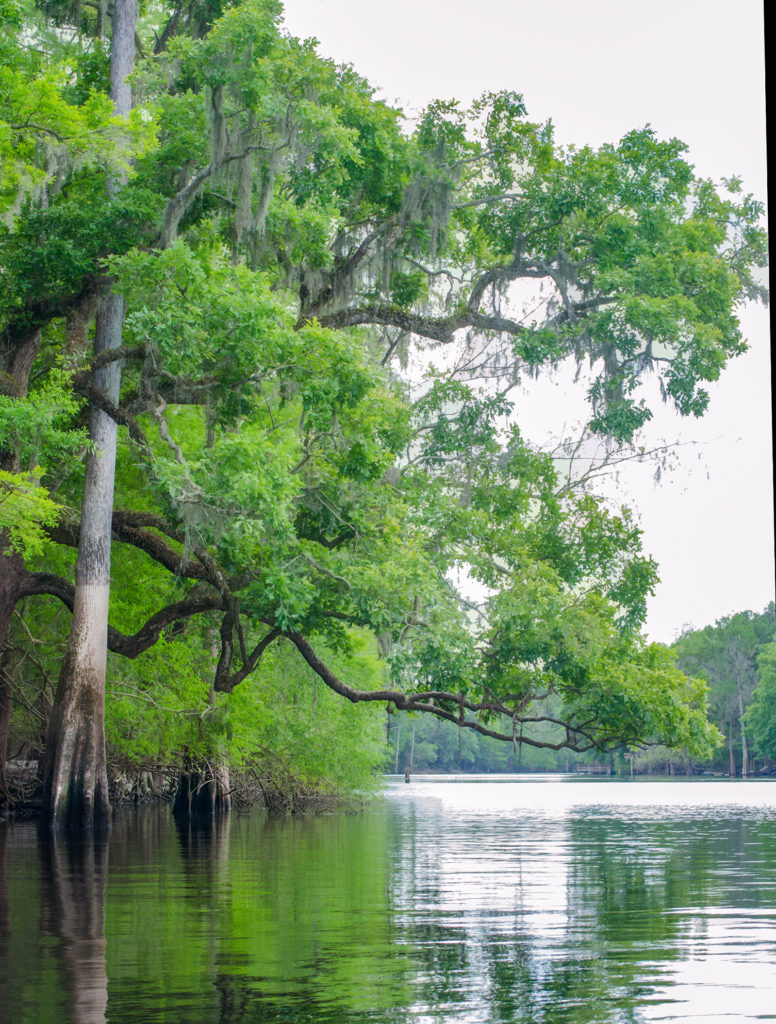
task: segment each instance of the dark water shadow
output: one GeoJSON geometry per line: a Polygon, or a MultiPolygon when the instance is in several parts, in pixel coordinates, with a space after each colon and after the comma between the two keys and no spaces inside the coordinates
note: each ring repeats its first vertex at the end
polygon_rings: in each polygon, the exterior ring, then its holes
{"type": "MultiPolygon", "coordinates": [[[[12,959],[11,936],[10,907],[8,890],[7,865],[8,825],[0,821],[0,993],[9,991],[9,979],[6,974],[11,968],[12,959]]],[[[4,1012],[0,1004],[0,1023],[4,1018],[4,1012]]]]}
{"type": "Polygon", "coordinates": [[[190,871],[197,865],[201,866],[209,873],[217,870],[228,858],[230,817],[228,812],[185,818],[173,816],[172,820],[174,824],[184,868],[190,871]]]}
{"type": "Polygon", "coordinates": [[[60,966],[69,1018],[75,1024],[105,1024],[107,1005],[107,981],[105,925],[105,895],[108,861],[107,835],[81,834],[60,834],[42,829],[39,835],[40,875],[40,930],[58,939],[56,954],[60,966]]]}

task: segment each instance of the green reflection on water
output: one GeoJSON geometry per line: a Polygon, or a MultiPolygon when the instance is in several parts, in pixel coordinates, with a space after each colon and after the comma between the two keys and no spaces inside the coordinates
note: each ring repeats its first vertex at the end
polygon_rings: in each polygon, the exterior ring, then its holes
{"type": "Polygon", "coordinates": [[[210,831],[169,828],[159,844],[148,844],[159,859],[154,863],[123,865],[113,872],[106,910],[106,932],[117,940],[108,946],[111,1009],[149,1019],[144,995],[136,990],[139,975],[159,1020],[204,1019],[227,1021],[367,1019],[370,1014],[388,1020],[394,1008],[406,1005],[412,993],[403,978],[409,966],[400,958],[388,905],[387,869],[389,819],[383,813],[276,820],[258,814],[218,824],[210,831]]]}
{"type": "Polygon", "coordinates": [[[735,975],[737,959],[776,970],[776,819],[768,813],[681,816],[578,809],[559,817],[447,814],[431,803],[393,800],[360,814],[276,820],[260,814],[234,817],[207,830],[177,828],[164,808],[129,814],[114,825],[108,846],[39,839],[31,826],[0,827],[0,1020],[22,1024],[137,1022],[180,1024],[295,1021],[301,1024],[419,1021],[621,1024],[647,1021],[657,1005],[666,1017],[676,997],[676,1021],[692,1014],[677,973],[689,962],[706,964],[706,984],[713,987],[721,970],[737,985],[737,1020],[765,1019],[756,991],[735,975]]]}

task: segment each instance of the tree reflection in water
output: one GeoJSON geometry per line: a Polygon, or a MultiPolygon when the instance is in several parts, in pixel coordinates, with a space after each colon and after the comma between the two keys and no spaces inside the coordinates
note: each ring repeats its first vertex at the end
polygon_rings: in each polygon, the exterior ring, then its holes
{"type": "Polygon", "coordinates": [[[108,860],[107,836],[97,834],[58,834],[47,830],[41,832],[39,843],[41,869],[40,918],[41,932],[55,936],[70,1020],[79,1024],[105,1024],[107,1004],[106,942],[105,933],[105,894],[108,860]]]}
{"type": "Polygon", "coordinates": [[[254,814],[214,820],[208,827],[174,825],[167,807],[118,815],[110,837],[110,880],[105,845],[63,838],[37,841],[33,826],[16,825],[0,835],[0,1016],[1,1024],[93,1024],[333,1024],[628,1024],[659,1019],[743,1022],[771,1018],[776,996],[776,793],[763,783],[721,788],[720,798],[763,799],[762,808],[713,803],[709,786],[678,783],[654,789],[654,800],[674,793],[674,806],[647,803],[653,786],[505,784],[427,786],[427,797],[404,795],[359,814],[280,819],[254,814]],[[106,939],[110,999],[106,1009],[106,939]]]}
{"type": "Polygon", "coordinates": [[[503,806],[496,815],[468,795],[460,800],[397,803],[396,870],[391,882],[392,910],[398,936],[421,962],[415,976],[415,996],[406,1016],[430,1022],[478,1021],[542,1024],[626,1024],[650,1020],[671,1004],[673,1020],[702,1019],[705,1024],[722,1018],[743,1022],[758,1019],[776,992],[773,970],[776,935],[776,818],[736,807],[682,808],[610,806],[569,807],[561,814],[503,806]],[[710,1017],[698,1011],[711,1005],[710,1017]]]}

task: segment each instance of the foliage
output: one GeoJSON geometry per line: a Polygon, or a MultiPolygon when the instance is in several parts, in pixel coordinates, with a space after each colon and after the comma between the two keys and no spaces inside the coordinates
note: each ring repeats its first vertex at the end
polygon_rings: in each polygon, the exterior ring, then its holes
{"type": "MultiPolygon", "coordinates": [[[[683,670],[700,676],[708,682],[711,716],[727,739],[728,764],[735,774],[735,759],[746,743],[746,726],[750,715],[745,710],[759,688],[760,669],[759,656],[764,651],[776,632],[776,611],[772,603],[760,613],[745,611],[723,618],[701,630],[687,630],[675,643],[678,664],[683,670]]],[[[757,712],[754,716],[759,723],[764,721],[757,712]]]]}
{"type": "MultiPolygon", "coordinates": [[[[211,692],[206,678],[214,669],[210,654],[203,646],[162,641],[133,665],[117,658],[111,668],[106,708],[106,730],[110,762],[117,768],[170,772],[183,769],[187,763],[227,765],[234,774],[259,770],[262,778],[297,787],[298,791],[341,794],[372,789],[375,769],[382,763],[382,728],[371,708],[355,707],[339,700],[316,680],[308,668],[280,648],[269,653],[252,678],[231,697],[211,692]]],[[[344,667],[345,674],[362,671],[366,659],[353,656],[344,667]]]]}
{"type": "Polygon", "coordinates": [[[762,646],[757,658],[758,682],[753,694],[751,703],[746,713],[746,723],[751,731],[755,747],[760,755],[772,761],[776,761],[776,642],[772,641],[762,646]]]}
{"type": "Polygon", "coordinates": [[[0,469],[0,534],[7,532],[10,549],[23,554],[26,558],[31,559],[41,554],[46,536],[45,529],[54,525],[58,520],[61,509],[49,496],[48,492],[40,484],[40,470],[29,473],[13,474],[0,469]]]}
{"type": "MultiPolygon", "coordinates": [[[[719,187],[695,178],[682,144],[643,128],[597,150],[558,147],[550,124],[533,124],[516,92],[488,93],[466,110],[454,101],[433,102],[411,129],[350,66],[337,66],[279,29],[281,6],[273,0],[174,7],[155,0],[144,8],[130,118],[116,118],[107,95],[107,46],[98,11],[60,2],[38,13],[24,0],[4,0],[0,198],[6,221],[0,237],[0,369],[12,377],[15,354],[40,330],[41,347],[28,382],[0,405],[0,443],[27,465],[45,464],[30,521],[46,522],[52,543],[76,546],[83,467],[67,456],[84,445],[82,398],[119,423],[112,609],[111,660],[108,724],[114,751],[128,762],[179,756],[186,749],[239,762],[291,749],[299,773],[340,788],[348,776],[328,756],[335,746],[358,771],[375,762],[371,719],[337,704],[333,695],[436,716],[478,734],[577,751],[661,742],[705,755],[717,741],[701,681],[682,675],[669,652],[639,634],[657,574],[628,509],[614,509],[555,473],[550,457],[525,443],[510,396],[515,380],[570,359],[591,364],[590,429],[612,445],[629,444],[652,413],[641,385],[650,371],[682,414],[701,415],[709,398],[704,388],[743,347],[737,304],[762,293],[756,282],[767,257],[760,205],[731,178],[719,187]],[[88,326],[107,286],[125,296],[126,312],[121,352],[89,356],[88,326]],[[101,373],[119,356],[125,365],[118,407],[101,395],[101,373]],[[513,296],[520,283],[545,287],[531,315],[517,316],[513,296]],[[45,488],[62,504],[59,518],[42,503],[45,488]]],[[[31,535],[24,594],[49,593],[72,604],[69,560],[31,535]]]]}
{"type": "Polygon", "coordinates": [[[32,467],[41,462],[52,469],[88,443],[86,431],[73,426],[73,421],[83,404],[79,396],[71,391],[72,375],[56,365],[39,380],[31,393],[23,397],[11,396],[0,393],[0,450],[13,452],[20,463],[32,467]]]}
{"type": "Polygon", "coordinates": [[[148,110],[134,112],[128,119],[115,116],[108,94],[106,74],[95,73],[100,65],[106,70],[108,61],[99,44],[92,48],[82,39],[68,45],[39,17],[28,0],[5,0],[0,9],[0,22],[4,31],[0,68],[0,217],[11,227],[26,203],[37,201],[44,209],[62,190],[72,176],[107,165],[110,172],[131,171],[133,162],[154,143],[153,120],[148,110]]]}

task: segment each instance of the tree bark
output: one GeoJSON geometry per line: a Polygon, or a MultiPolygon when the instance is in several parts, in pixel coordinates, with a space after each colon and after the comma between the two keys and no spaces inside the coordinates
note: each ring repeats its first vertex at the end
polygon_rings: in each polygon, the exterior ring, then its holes
{"type": "Polygon", "coordinates": [[[731,716],[729,723],[729,774],[731,778],[736,777],[736,766],[734,752],[734,742],[733,721],[731,716]]]}
{"type": "MultiPolygon", "coordinates": [[[[106,825],[111,820],[105,756],[104,705],[110,578],[110,552],[117,439],[117,423],[93,403],[90,415],[90,432],[93,448],[87,458],[73,614],[67,650],[62,666],[49,729],[44,770],[43,815],[49,823],[86,827],[106,825]]],[[[113,11],[113,32],[111,50],[111,96],[118,114],[127,116],[131,109],[131,87],[127,79],[134,65],[137,0],[116,0],[113,11]]],[[[121,347],[124,299],[109,292],[98,311],[95,338],[95,355],[121,347]]],[[[116,406],[119,400],[121,363],[114,360],[95,373],[95,388],[116,406]]],[[[111,201],[123,183],[119,176],[108,180],[107,201],[111,201]]]]}
{"type": "Polygon", "coordinates": [[[0,810],[10,798],[7,786],[6,768],[8,741],[10,733],[11,693],[10,680],[6,670],[7,652],[0,650],[0,810]]]}
{"type": "Polygon", "coordinates": [[[742,745],[742,767],[741,774],[742,778],[747,778],[749,774],[749,759],[748,750],[744,720],[744,709],[742,688],[737,675],[736,680],[737,695],[739,710],[739,722],[742,745]]]}
{"type": "Polygon", "coordinates": [[[192,766],[181,775],[173,806],[173,815],[178,821],[210,819],[217,814],[230,811],[231,805],[229,770],[225,764],[214,764],[206,767],[204,771],[192,766]]]}
{"type": "Polygon", "coordinates": [[[11,700],[11,690],[10,681],[6,669],[6,659],[4,647],[9,625],[15,608],[22,595],[22,582],[26,574],[21,554],[7,550],[7,540],[0,531],[0,808],[8,799],[6,772],[7,749],[10,732],[11,700]]]}

